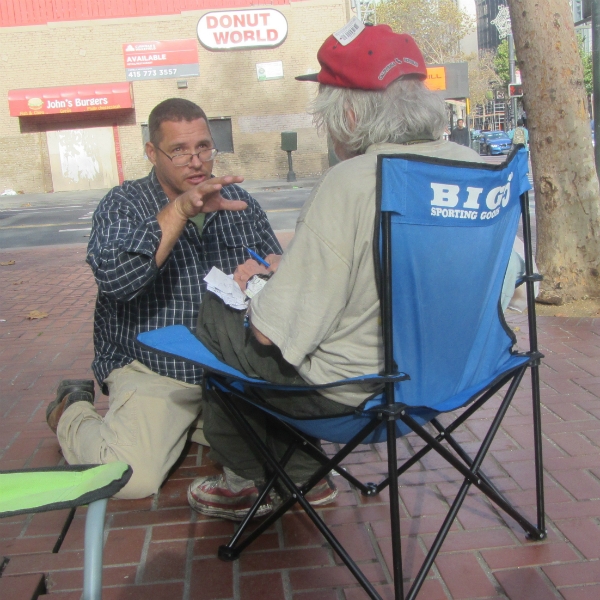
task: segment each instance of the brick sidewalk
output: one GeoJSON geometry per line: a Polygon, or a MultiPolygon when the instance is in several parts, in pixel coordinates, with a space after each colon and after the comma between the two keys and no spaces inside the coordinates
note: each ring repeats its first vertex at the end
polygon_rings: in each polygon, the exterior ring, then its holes
{"type": "MultiPolygon", "coordinates": [[[[528,543],[519,527],[505,520],[475,493],[469,497],[419,597],[425,600],[482,598],[596,600],[600,597],[600,320],[540,317],[540,347],[547,357],[541,370],[548,530],[546,543],[528,543]]],[[[202,517],[189,510],[184,492],[195,476],[217,471],[194,444],[157,497],[136,501],[109,501],[104,564],[104,600],[218,600],[355,600],[366,596],[299,512],[288,516],[235,563],[220,562],[215,555],[218,547],[234,529],[231,523],[202,517]]],[[[91,377],[92,325],[95,285],[85,261],[85,246],[0,251],[0,262],[16,261],[0,270],[0,469],[57,465],[61,462],[58,444],[45,422],[45,409],[60,379],[91,377]],[[26,319],[33,309],[49,314],[41,320],[26,319]]],[[[79,600],[81,591],[84,510],[80,508],[58,552],[52,552],[65,522],[66,511],[0,520],[0,599],[27,599],[43,593],[53,600],[79,600]]],[[[371,579],[389,595],[388,564],[390,549],[386,496],[365,500],[344,485],[335,505],[322,509],[325,518],[371,579]]],[[[408,570],[422,557],[457,486],[454,474],[438,459],[428,456],[423,467],[414,469],[402,479],[404,554],[408,570]]],[[[530,398],[525,390],[516,397],[486,463],[497,486],[529,515],[534,515],[530,398]]],[[[381,472],[383,449],[379,444],[355,455],[351,470],[362,477],[381,472]]],[[[460,433],[463,442],[478,439],[491,412],[460,433]]],[[[413,450],[405,439],[398,442],[402,457],[413,450]]],[[[523,316],[510,317],[515,329],[524,324],[523,316]]],[[[106,408],[106,397],[98,398],[98,407],[106,408]]]]}

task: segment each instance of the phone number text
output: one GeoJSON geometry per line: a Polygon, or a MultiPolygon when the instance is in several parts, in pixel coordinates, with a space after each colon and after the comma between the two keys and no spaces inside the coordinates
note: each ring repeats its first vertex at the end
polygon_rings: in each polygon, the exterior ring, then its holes
{"type": "Polygon", "coordinates": [[[127,77],[130,78],[159,77],[162,76],[171,76],[177,74],[177,68],[166,68],[164,69],[152,69],[128,70],[127,73],[127,77]]]}

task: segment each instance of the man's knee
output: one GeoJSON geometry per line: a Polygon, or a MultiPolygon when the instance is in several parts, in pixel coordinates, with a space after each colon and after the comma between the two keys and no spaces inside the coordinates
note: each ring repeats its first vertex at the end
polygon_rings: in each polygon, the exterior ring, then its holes
{"type": "Polygon", "coordinates": [[[147,452],[140,452],[139,448],[128,446],[121,447],[117,446],[104,446],[100,456],[100,462],[104,464],[118,461],[128,464],[133,471],[129,482],[113,497],[121,499],[141,499],[156,494],[167,476],[173,461],[166,460],[161,456],[155,456],[147,452]]]}
{"type": "Polygon", "coordinates": [[[139,499],[147,497],[157,493],[165,478],[157,469],[153,469],[146,464],[141,462],[137,464],[130,464],[133,472],[129,482],[113,497],[121,499],[139,499]]]}

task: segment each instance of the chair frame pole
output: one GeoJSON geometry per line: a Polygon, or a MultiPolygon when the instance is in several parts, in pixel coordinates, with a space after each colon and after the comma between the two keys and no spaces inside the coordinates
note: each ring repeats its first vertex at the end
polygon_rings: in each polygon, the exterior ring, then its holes
{"type": "MultiPolygon", "coordinates": [[[[474,485],[523,527],[529,539],[541,539],[539,530],[507,502],[502,495],[498,493],[493,485],[488,485],[487,477],[483,476],[479,470],[484,459],[492,443],[524,374],[527,366],[515,372],[509,389],[484,438],[474,459],[467,458],[467,467],[463,464],[446,449],[434,437],[408,415],[401,415],[401,420],[411,427],[414,432],[430,445],[465,477],[460,489],[416,577],[407,595],[405,600],[414,600],[418,593],[462,505],[470,486],[474,485]]],[[[464,459],[463,453],[458,454],[464,459]]]]}
{"type": "MultiPolygon", "coordinates": [[[[383,600],[331,531],[320,518],[315,510],[299,491],[289,476],[279,463],[269,452],[260,438],[251,426],[238,411],[233,411],[226,401],[221,397],[222,391],[213,388],[214,393],[213,397],[218,398],[218,402],[227,410],[240,432],[244,432],[246,438],[262,455],[268,465],[278,476],[293,496],[286,502],[272,515],[265,520],[258,529],[250,534],[249,538],[255,539],[257,530],[261,532],[297,501],[311,520],[372,600],[383,600]]],[[[236,559],[241,547],[247,545],[248,537],[235,549],[222,546],[219,550],[219,557],[227,560],[236,559]],[[227,550],[232,550],[231,555],[227,557],[227,550]]],[[[324,469],[329,473],[330,465],[320,468],[318,472],[324,469]]],[[[315,478],[316,474],[310,479],[309,484],[315,478]]],[[[312,486],[303,486],[303,489],[309,488],[312,486]]],[[[357,441],[354,446],[359,445],[357,441]]],[[[319,479],[324,475],[320,474],[319,479]]]]}
{"type": "MultiPolygon", "coordinates": [[[[454,420],[451,424],[446,427],[436,427],[440,434],[434,439],[441,441],[446,438],[457,428],[461,425],[507,383],[515,375],[509,374],[503,378],[476,400],[454,420]]],[[[407,460],[397,469],[398,477],[405,472],[433,449],[431,446],[425,446],[407,460]]],[[[389,476],[378,484],[375,493],[379,493],[389,485],[389,476]]],[[[432,419],[432,424],[435,424],[436,419],[432,419]]]]}
{"type": "MultiPolygon", "coordinates": [[[[394,585],[394,600],[404,600],[402,557],[401,547],[400,510],[399,497],[396,434],[396,418],[389,415],[386,426],[387,436],[388,473],[390,490],[390,516],[392,532],[392,566],[394,585]]],[[[381,296],[382,330],[384,349],[384,375],[394,375],[397,370],[393,357],[392,298],[391,224],[391,213],[385,212],[382,216],[382,259],[381,296]]],[[[385,384],[385,394],[387,406],[391,408],[395,403],[395,384],[391,382],[385,384]]]]}
{"type": "Polygon", "coordinates": [[[534,452],[536,485],[537,523],[538,535],[529,537],[543,540],[546,536],[543,474],[542,434],[539,365],[542,356],[538,348],[534,282],[542,278],[535,275],[533,267],[529,198],[528,191],[520,196],[523,231],[523,238],[525,253],[526,290],[528,313],[528,320],[530,355],[535,358],[531,368],[534,439],[534,452]]]}
{"type": "Polygon", "coordinates": [[[108,499],[105,498],[89,503],[86,519],[85,528],[84,555],[84,579],[82,600],[101,600],[102,590],[102,564],[104,537],[104,528],[105,516],[108,499]]]}
{"type": "MultiPolygon", "coordinates": [[[[375,494],[375,484],[365,484],[352,475],[333,461],[320,449],[304,438],[290,425],[284,421],[277,421],[278,426],[283,427],[290,435],[296,439],[301,446],[301,450],[322,464],[326,465],[345,479],[361,492],[362,494],[367,496],[375,494]]],[[[360,442],[354,443],[350,441],[344,447],[337,456],[341,457],[340,461],[351,453],[360,442]]],[[[220,381],[220,387],[234,396],[244,400],[243,396],[234,388],[220,381]]],[[[357,440],[360,435],[366,436],[380,425],[377,424],[372,426],[369,425],[362,429],[356,437],[357,440]]],[[[219,389],[215,387],[215,393],[219,389]]],[[[268,412],[266,417],[269,418],[268,412]]]]}

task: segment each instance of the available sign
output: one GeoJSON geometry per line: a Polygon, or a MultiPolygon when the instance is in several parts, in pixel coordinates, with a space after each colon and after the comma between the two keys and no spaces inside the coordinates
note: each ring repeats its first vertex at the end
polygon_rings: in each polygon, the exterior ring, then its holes
{"type": "Polygon", "coordinates": [[[198,38],[201,44],[209,50],[253,49],[258,48],[273,48],[279,46],[286,39],[288,28],[287,21],[282,13],[273,9],[249,9],[233,11],[211,12],[206,14],[199,20],[197,28],[198,38]]]}
{"type": "Polygon", "coordinates": [[[158,79],[182,77],[199,76],[198,48],[196,39],[179,39],[179,40],[139,42],[123,44],[123,50],[127,81],[137,80],[158,79]]]}
{"type": "Polygon", "coordinates": [[[10,116],[29,116],[50,114],[84,112],[130,108],[134,107],[131,84],[126,82],[115,83],[26,89],[10,90],[8,94],[10,116]]]}

